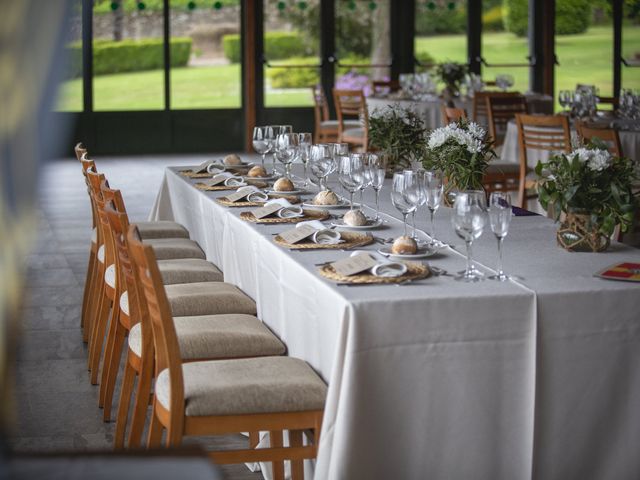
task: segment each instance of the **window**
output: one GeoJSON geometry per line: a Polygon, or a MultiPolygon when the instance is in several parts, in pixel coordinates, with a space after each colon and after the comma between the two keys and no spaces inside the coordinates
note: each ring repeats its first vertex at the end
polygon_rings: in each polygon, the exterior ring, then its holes
{"type": "Polygon", "coordinates": [[[640,4],[637,2],[632,3],[627,1],[624,4],[622,34],[622,58],[626,61],[629,66],[622,66],[622,88],[631,89],[640,89],[640,4]]]}
{"type": "Polygon", "coordinates": [[[83,74],[82,61],[82,2],[79,0],[73,2],[70,10],[71,14],[70,27],[67,32],[66,45],[66,55],[65,64],[63,68],[63,80],[59,87],[55,104],[55,110],[59,111],[74,112],[78,112],[83,110],[83,82],[82,78],[83,74]]]}

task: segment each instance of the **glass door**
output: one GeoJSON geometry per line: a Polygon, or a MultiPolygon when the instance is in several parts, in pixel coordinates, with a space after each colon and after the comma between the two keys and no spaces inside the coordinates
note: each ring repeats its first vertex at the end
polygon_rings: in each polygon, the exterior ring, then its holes
{"type": "MultiPolygon", "coordinates": [[[[636,2],[624,2],[622,30],[622,77],[621,88],[628,89],[640,90],[640,3],[636,2]]],[[[615,92],[616,95],[620,92],[615,92]]]]}

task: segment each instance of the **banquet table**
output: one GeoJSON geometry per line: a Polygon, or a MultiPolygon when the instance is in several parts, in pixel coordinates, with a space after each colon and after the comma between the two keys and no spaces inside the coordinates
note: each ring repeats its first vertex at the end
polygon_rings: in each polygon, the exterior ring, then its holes
{"type": "MultiPolygon", "coordinates": [[[[329,385],[317,462],[309,465],[317,479],[556,479],[579,478],[640,478],[640,410],[636,406],[640,390],[640,284],[597,279],[593,273],[620,261],[640,262],[640,251],[616,243],[604,254],[569,253],[556,246],[554,222],[540,216],[514,217],[504,248],[505,268],[517,278],[506,282],[485,281],[473,284],[455,281],[451,275],[465,267],[464,246],[451,230],[451,209],[441,208],[436,215],[436,237],[452,245],[428,260],[448,273],[405,285],[339,286],[318,276],[316,264],[349,256],[350,251],[291,251],[274,244],[273,235],[289,227],[252,224],[238,218],[244,208],[227,208],[214,201],[226,192],[203,192],[174,168],[168,168],[150,218],[154,220],[175,220],[185,225],[207,254],[208,259],[222,268],[227,282],[234,283],[257,301],[258,316],[286,343],[289,355],[306,360],[329,385]]],[[[381,196],[382,228],[371,233],[385,238],[402,235],[402,224],[389,201],[389,184],[384,185],[381,196]]],[[[487,231],[473,246],[478,267],[489,275],[496,260],[495,238],[487,231]]],[[[418,235],[425,238],[426,212],[417,216],[418,235]]],[[[364,203],[373,204],[373,192],[367,192],[364,203]]],[[[380,247],[373,244],[363,249],[372,251],[380,247]]]]}

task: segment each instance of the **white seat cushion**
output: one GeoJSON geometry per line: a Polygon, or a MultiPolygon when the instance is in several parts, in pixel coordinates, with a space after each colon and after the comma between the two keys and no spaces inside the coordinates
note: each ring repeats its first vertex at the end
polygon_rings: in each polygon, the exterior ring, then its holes
{"type": "Polygon", "coordinates": [[[158,265],[165,285],[184,283],[205,282],[214,282],[223,280],[223,273],[213,264],[205,260],[194,258],[189,258],[185,259],[177,259],[159,260],[158,265]]]}
{"type": "Polygon", "coordinates": [[[94,227],[92,230],[91,242],[93,243],[97,243],[97,227],[94,227]]]}
{"type": "Polygon", "coordinates": [[[128,295],[128,291],[125,291],[120,297],[119,304],[121,312],[125,314],[127,316],[129,316],[129,308],[128,295]]]}
{"type": "Polygon", "coordinates": [[[205,254],[197,243],[191,240],[183,238],[161,238],[157,239],[152,239],[144,240],[144,243],[152,246],[156,257],[158,260],[192,258],[196,258],[205,259],[205,254]]]}
{"type": "MultiPolygon", "coordinates": [[[[255,358],[186,363],[182,365],[184,379],[185,401],[185,414],[190,416],[229,415],[309,411],[323,409],[327,388],[324,383],[303,360],[287,357],[262,357],[255,358]]],[[[164,369],[158,376],[155,385],[156,398],[164,408],[169,409],[170,386],[168,370],[164,369]]]]}
{"type": "MultiPolygon", "coordinates": [[[[181,357],[186,360],[246,357],[280,355],[285,353],[285,346],[257,317],[249,315],[233,314],[217,315],[174,317],[174,322],[179,343],[181,357]]],[[[137,356],[141,356],[141,329],[139,323],[132,327],[129,333],[129,347],[137,356]]]]}
{"type": "Polygon", "coordinates": [[[100,263],[104,263],[104,258],[105,254],[104,249],[104,244],[102,244],[98,249],[97,253],[97,257],[100,263]]]}
{"type": "Polygon", "coordinates": [[[345,129],[343,132],[343,137],[357,138],[361,139],[364,138],[364,128],[360,127],[361,128],[355,128],[345,129]]]}
{"type": "Polygon", "coordinates": [[[110,286],[111,288],[115,288],[116,279],[115,264],[112,264],[107,267],[105,271],[105,275],[104,276],[106,284],[110,286]]]}
{"type": "Polygon", "coordinates": [[[148,221],[144,222],[136,222],[139,231],[142,239],[173,238],[189,238],[189,233],[185,227],[175,222],[169,221],[148,221]]]}
{"type": "MultiPolygon", "coordinates": [[[[339,125],[337,120],[328,120],[320,122],[321,128],[330,128],[337,129],[339,125]]],[[[362,127],[362,123],[358,120],[345,120],[344,123],[345,128],[357,128],[362,127]]]]}

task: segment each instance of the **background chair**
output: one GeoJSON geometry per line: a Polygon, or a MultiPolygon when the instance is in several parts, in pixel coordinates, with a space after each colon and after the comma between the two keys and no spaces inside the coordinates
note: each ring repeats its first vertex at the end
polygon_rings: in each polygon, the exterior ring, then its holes
{"type": "Polygon", "coordinates": [[[579,136],[585,144],[588,144],[592,139],[597,138],[604,142],[607,145],[609,152],[618,157],[622,156],[622,149],[618,132],[612,128],[600,128],[581,122],[576,122],[577,131],[579,136]]]}
{"type": "MultiPolygon", "coordinates": [[[[330,143],[338,141],[338,121],[330,118],[329,108],[327,98],[322,87],[318,85],[312,88],[312,93],[314,101],[314,118],[315,122],[314,135],[314,143],[330,143]]],[[[357,128],[361,126],[360,121],[346,120],[344,125],[348,128],[357,128]]]]}
{"type": "Polygon", "coordinates": [[[472,106],[472,117],[475,122],[488,127],[488,111],[486,102],[486,98],[490,96],[493,97],[500,97],[519,96],[521,93],[515,92],[480,91],[482,92],[475,92],[473,97],[472,106]]]}
{"type": "Polygon", "coordinates": [[[501,96],[490,95],[485,97],[485,105],[488,117],[488,121],[489,133],[494,141],[494,147],[500,147],[504,142],[504,138],[508,122],[515,119],[515,114],[527,114],[528,110],[526,98],[523,95],[517,94],[515,95],[501,96]]]}
{"type": "Polygon", "coordinates": [[[373,80],[372,85],[373,95],[387,95],[394,92],[400,90],[400,84],[398,80],[390,80],[386,81],[380,80],[373,80]]]}
{"type": "Polygon", "coordinates": [[[333,95],[338,121],[338,142],[345,142],[352,146],[359,147],[363,151],[367,151],[368,147],[368,114],[366,102],[364,94],[362,90],[347,90],[333,89],[333,95]],[[349,117],[356,118],[358,123],[358,127],[351,127],[347,122],[349,117]]]}
{"type": "Polygon", "coordinates": [[[466,119],[467,117],[465,109],[459,108],[449,107],[444,104],[441,107],[441,114],[442,118],[443,126],[445,126],[453,122],[457,122],[462,118],[466,119]]]}

